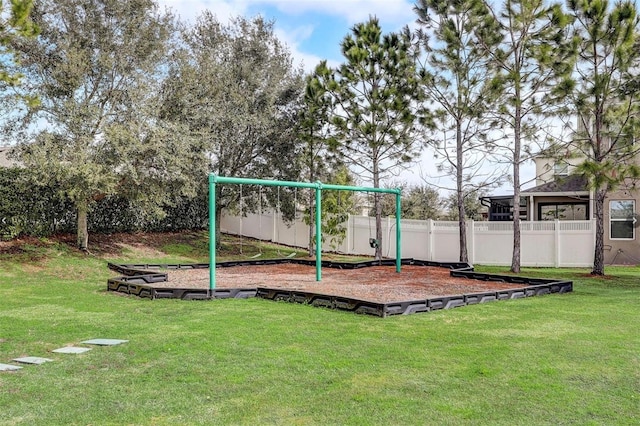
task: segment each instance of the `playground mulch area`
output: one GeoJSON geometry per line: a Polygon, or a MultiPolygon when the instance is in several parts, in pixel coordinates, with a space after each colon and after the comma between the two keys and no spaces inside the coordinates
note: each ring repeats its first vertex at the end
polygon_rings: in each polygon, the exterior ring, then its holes
{"type": "MultiPolygon", "coordinates": [[[[492,281],[484,281],[454,277],[450,277],[450,270],[446,268],[411,265],[403,265],[400,273],[395,272],[395,266],[373,266],[355,269],[344,269],[322,268],[322,281],[316,282],[315,267],[306,265],[286,263],[285,264],[238,266],[218,268],[216,272],[216,288],[224,289],[266,287],[273,289],[282,289],[350,298],[379,303],[386,303],[474,293],[515,289],[518,285],[492,281]]],[[[180,269],[163,271],[168,273],[168,282],[154,283],[154,287],[200,289],[209,289],[209,269],[180,269]]]]}

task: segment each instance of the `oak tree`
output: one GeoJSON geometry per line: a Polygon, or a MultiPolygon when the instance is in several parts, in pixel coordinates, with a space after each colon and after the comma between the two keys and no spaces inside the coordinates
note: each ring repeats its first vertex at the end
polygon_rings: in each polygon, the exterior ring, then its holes
{"type": "MultiPolygon", "coordinates": [[[[163,89],[162,118],[180,128],[182,136],[192,141],[192,148],[197,157],[191,167],[204,183],[207,171],[223,176],[287,180],[298,178],[300,166],[298,159],[300,153],[296,122],[300,108],[303,86],[302,70],[294,66],[289,49],[275,36],[273,23],[260,17],[252,18],[239,17],[226,24],[221,23],[211,12],[205,11],[194,24],[182,29],[178,48],[174,53],[163,89]]],[[[221,185],[217,195],[216,214],[219,220],[222,209],[237,205],[239,193],[234,186],[221,185]]],[[[246,198],[243,202],[246,210],[254,209],[258,199],[269,194],[254,187],[248,187],[243,189],[246,198]]],[[[272,202],[277,197],[269,196],[272,202]]]]}
{"type": "MultiPolygon", "coordinates": [[[[173,17],[160,12],[153,0],[35,0],[31,18],[40,31],[38,38],[18,37],[10,43],[18,60],[15,70],[24,75],[24,84],[20,87],[18,99],[26,100],[14,110],[14,116],[6,124],[5,131],[21,139],[21,161],[36,174],[41,182],[56,182],[61,197],[72,201],[77,211],[77,245],[85,251],[88,246],[87,216],[96,200],[109,195],[122,194],[156,208],[166,199],[168,182],[180,181],[187,164],[178,160],[182,149],[180,141],[172,138],[173,131],[156,118],[158,85],[163,73],[163,63],[173,26],[173,17]],[[30,95],[36,95],[38,102],[28,101],[30,95]]],[[[181,182],[174,187],[180,191],[189,188],[181,182]]]]}

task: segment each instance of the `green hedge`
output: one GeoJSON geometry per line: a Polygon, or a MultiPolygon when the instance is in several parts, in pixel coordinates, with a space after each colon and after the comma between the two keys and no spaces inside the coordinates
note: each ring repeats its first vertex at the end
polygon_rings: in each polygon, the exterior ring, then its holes
{"type": "MultiPolygon", "coordinates": [[[[39,237],[45,237],[58,233],[72,233],[76,231],[76,213],[72,203],[57,196],[55,188],[48,185],[35,185],[28,170],[16,168],[0,168],[0,237],[6,240],[24,235],[39,237]]],[[[167,216],[160,219],[150,217],[143,208],[122,197],[107,197],[95,203],[90,212],[88,225],[90,233],[106,233],[144,231],[174,231],[206,228],[208,221],[208,207],[206,190],[197,198],[177,198],[172,206],[162,206],[167,216]]]]}
{"type": "Polygon", "coordinates": [[[13,238],[21,235],[46,236],[63,231],[70,220],[75,220],[75,214],[70,203],[63,201],[56,197],[54,188],[47,186],[37,186],[30,184],[30,177],[27,170],[15,168],[0,168],[0,235],[4,238],[13,238]]]}

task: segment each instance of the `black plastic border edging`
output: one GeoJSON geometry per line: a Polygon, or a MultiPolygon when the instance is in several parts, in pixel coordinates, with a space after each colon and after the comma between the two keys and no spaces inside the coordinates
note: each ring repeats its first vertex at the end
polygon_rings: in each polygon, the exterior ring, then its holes
{"type": "MultiPolygon", "coordinates": [[[[151,299],[174,298],[185,300],[200,300],[259,297],[265,299],[277,301],[285,301],[384,317],[394,315],[426,312],[500,300],[513,299],[556,293],[565,293],[573,291],[573,282],[505,275],[478,273],[468,264],[459,262],[436,262],[412,259],[402,259],[402,265],[413,265],[449,268],[451,277],[507,283],[517,285],[513,289],[438,297],[420,300],[385,303],[380,303],[337,296],[273,288],[197,289],[154,287],[154,283],[168,281],[168,274],[153,270],[169,269],[209,269],[209,264],[108,264],[108,268],[124,275],[107,281],[107,291],[114,291],[151,299]]],[[[249,260],[222,262],[217,264],[217,268],[255,265],[294,264],[315,265],[315,261],[300,259],[275,259],[271,260],[249,260]]],[[[378,265],[393,266],[396,260],[390,260],[347,263],[323,261],[321,267],[344,269],[356,269],[378,265]]]]}

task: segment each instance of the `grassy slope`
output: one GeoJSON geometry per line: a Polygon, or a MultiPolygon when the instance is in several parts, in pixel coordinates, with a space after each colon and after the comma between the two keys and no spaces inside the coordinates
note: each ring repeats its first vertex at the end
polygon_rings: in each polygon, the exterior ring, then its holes
{"type": "MultiPolygon", "coordinates": [[[[191,302],[167,300],[149,301],[106,293],[106,260],[172,262],[206,261],[202,235],[194,234],[139,246],[113,247],[98,256],[85,257],[64,244],[24,245],[15,253],[0,255],[0,363],[22,355],[53,357],[56,361],[40,366],[28,366],[16,373],[0,372],[0,424],[306,424],[636,424],[640,422],[640,304],[640,268],[608,268],[608,279],[586,277],[586,270],[525,270],[524,275],[541,275],[575,280],[575,293],[493,303],[437,312],[383,319],[258,299],[191,302]],[[50,354],[51,349],[97,337],[129,339],[127,345],[97,348],[83,355],[50,354]]],[[[498,268],[480,268],[491,272],[503,271],[498,268]]]]}

